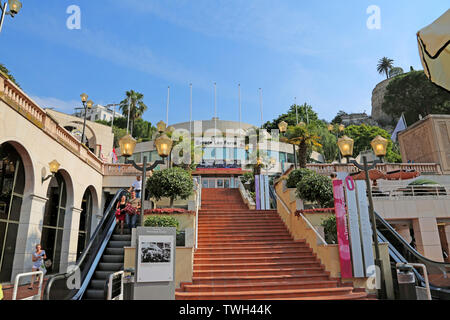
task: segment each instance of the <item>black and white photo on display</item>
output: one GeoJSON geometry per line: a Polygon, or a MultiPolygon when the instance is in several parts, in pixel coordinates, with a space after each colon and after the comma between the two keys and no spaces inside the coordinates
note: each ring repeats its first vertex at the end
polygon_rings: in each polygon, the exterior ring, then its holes
{"type": "Polygon", "coordinates": [[[170,263],[171,259],[171,242],[141,242],[141,263],[170,263]]]}

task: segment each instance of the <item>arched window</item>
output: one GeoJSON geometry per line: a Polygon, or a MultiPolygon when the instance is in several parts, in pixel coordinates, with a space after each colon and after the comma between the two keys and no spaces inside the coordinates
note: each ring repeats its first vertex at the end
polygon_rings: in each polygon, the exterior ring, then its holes
{"type": "Polygon", "coordinates": [[[91,229],[90,230],[91,224],[93,204],[93,199],[91,190],[88,188],[85,193],[83,197],[82,204],[82,211],[80,215],[79,232],[78,239],[77,256],[77,260],[81,254],[86,247],[88,242],[89,242],[91,229]]]}
{"type": "Polygon", "coordinates": [[[48,200],[46,205],[43,223],[41,242],[42,249],[46,251],[47,259],[50,259],[52,263],[51,267],[47,269],[47,273],[58,273],[60,263],[64,226],[67,198],[67,191],[66,184],[62,175],[58,172],[50,181],[47,193],[48,200]]]}
{"type": "Polygon", "coordinates": [[[0,146],[0,283],[5,282],[9,282],[11,277],[17,236],[19,224],[21,207],[22,203],[25,184],[25,172],[23,163],[19,154],[11,144],[5,143],[0,146]]]}

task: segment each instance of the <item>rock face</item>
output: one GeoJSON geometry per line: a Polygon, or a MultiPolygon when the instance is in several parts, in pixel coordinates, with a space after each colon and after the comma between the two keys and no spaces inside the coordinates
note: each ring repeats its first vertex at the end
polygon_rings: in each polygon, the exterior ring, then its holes
{"type": "Polygon", "coordinates": [[[388,115],[382,110],[382,106],[387,89],[387,87],[392,78],[391,79],[387,79],[381,82],[377,85],[373,91],[372,96],[372,113],[371,115],[372,119],[376,121],[384,126],[389,123],[392,123],[392,118],[388,115]]]}

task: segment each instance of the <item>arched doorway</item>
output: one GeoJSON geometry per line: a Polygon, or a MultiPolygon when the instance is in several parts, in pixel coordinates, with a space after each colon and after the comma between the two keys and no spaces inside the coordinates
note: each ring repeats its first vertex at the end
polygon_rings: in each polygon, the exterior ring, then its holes
{"type": "Polygon", "coordinates": [[[62,175],[59,171],[50,181],[47,193],[48,200],[45,209],[41,241],[42,248],[46,251],[47,258],[51,260],[52,264],[47,270],[48,273],[58,273],[61,259],[62,245],[67,199],[67,185],[62,175]]]}
{"type": "Polygon", "coordinates": [[[81,206],[82,212],[80,213],[79,232],[78,236],[77,257],[77,261],[83,251],[86,247],[90,239],[91,230],[91,226],[93,207],[93,196],[92,192],[89,187],[85,192],[83,197],[81,206]]]}
{"type": "Polygon", "coordinates": [[[7,143],[0,144],[0,283],[10,281],[13,265],[17,237],[22,203],[25,186],[25,171],[23,162],[19,154],[11,144],[7,143]]]}

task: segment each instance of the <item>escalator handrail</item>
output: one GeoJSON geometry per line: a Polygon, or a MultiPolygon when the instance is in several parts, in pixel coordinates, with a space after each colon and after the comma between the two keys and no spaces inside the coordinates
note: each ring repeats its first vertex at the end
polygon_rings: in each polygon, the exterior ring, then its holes
{"type": "Polygon", "coordinates": [[[50,291],[54,282],[60,279],[66,279],[72,276],[79,268],[86,258],[88,253],[91,249],[94,243],[94,241],[98,235],[104,224],[111,220],[113,216],[115,219],[115,211],[112,210],[114,205],[115,205],[121,196],[127,190],[123,189],[120,189],[111,201],[95,231],[90,240],[87,246],[83,251],[82,255],[78,258],[74,268],[69,272],[61,273],[54,275],[50,276],[47,282],[44,292],[44,299],[49,301],[50,295],[50,291]]]}
{"type": "Polygon", "coordinates": [[[432,264],[438,265],[449,269],[450,271],[450,265],[449,263],[434,261],[425,257],[422,255],[409,244],[404,238],[399,235],[398,234],[396,230],[379,215],[375,212],[376,219],[386,228],[392,233],[395,238],[403,244],[405,245],[406,249],[418,259],[426,262],[432,264]]]}

